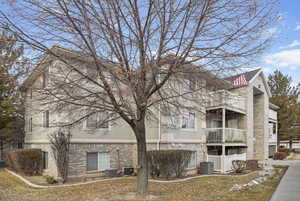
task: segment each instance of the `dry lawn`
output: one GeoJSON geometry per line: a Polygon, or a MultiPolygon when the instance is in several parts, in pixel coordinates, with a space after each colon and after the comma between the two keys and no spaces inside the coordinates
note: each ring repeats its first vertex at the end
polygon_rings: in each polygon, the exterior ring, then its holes
{"type": "MultiPolygon", "coordinates": [[[[155,194],[160,194],[158,201],[216,201],[220,200],[225,201],[267,201],[276,187],[285,170],[286,169],[278,168],[276,176],[270,179],[263,184],[257,185],[241,191],[229,192],[229,190],[234,184],[238,183],[242,184],[247,183],[252,179],[257,177],[257,173],[252,173],[246,176],[241,176],[231,177],[227,176],[215,177],[207,177],[195,179],[189,181],[178,183],[150,183],[150,191],[155,194]]],[[[0,201],[97,201],[112,200],[108,198],[114,197],[117,195],[124,195],[135,190],[135,180],[131,178],[95,183],[72,187],[64,187],[45,189],[36,189],[29,187],[17,178],[11,175],[2,169],[0,169],[0,201]]]]}
{"type": "Polygon", "coordinates": [[[292,152],[290,158],[289,156],[288,160],[300,160],[300,153],[298,153],[292,152]]]}

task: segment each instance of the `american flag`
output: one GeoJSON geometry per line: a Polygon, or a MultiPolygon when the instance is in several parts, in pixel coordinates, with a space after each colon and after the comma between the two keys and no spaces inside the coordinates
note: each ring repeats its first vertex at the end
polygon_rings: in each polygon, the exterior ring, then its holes
{"type": "Polygon", "coordinates": [[[248,85],[248,83],[244,75],[241,75],[232,82],[234,86],[241,86],[248,85]]]}

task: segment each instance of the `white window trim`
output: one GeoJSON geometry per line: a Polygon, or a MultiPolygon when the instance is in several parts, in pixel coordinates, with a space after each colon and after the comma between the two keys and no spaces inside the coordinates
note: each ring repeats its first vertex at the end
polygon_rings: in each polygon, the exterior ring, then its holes
{"type": "MultiPolygon", "coordinates": [[[[91,128],[87,127],[87,118],[85,118],[83,128],[84,130],[91,131],[96,130],[97,131],[101,130],[99,131],[103,130],[101,131],[111,131],[111,126],[112,128],[111,121],[108,121],[108,128],[91,128]]],[[[108,112],[108,115],[110,115],[110,112],[108,112]]]]}
{"type": "Polygon", "coordinates": [[[43,152],[43,170],[48,170],[49,168],[49,152],[45,151],[41,151],[43,152]],[[44,163],[48,164],[47,165],[46,169],[45,167],[44,169],[44,163]],[[46,162],[45,160],[44,156],[45,158],[45,155],[47,155],[46,162]]]}
{"type": "Polygon", "coordinates": [[[177,116],[179,119],[179,123],[178,121],[179,126],[177,128],[176,124],[175,126],[170,126],[171,124],[169,121],[168,125],[168,128],[171,129],[178,129],[184,131],[197,131],[197,118],[196,114],[198,113],[195,112],[188,112],[188,114],[186,114],[176,115],[178,116],[172,115],[167,118],[171,118],[168,120],[171,121],[172,121],[172,118],[176,118],[177,116]],[[189,113],[194,113],[195,115],[194,128],[182,128],[183,121],[183,117],[185,117],[189,116],[189,113]]]}
{"type": "Polygon", "coordinates": [[[32,116],[28,116],[26,122],[26,133],[28,134],[32,134],[33,130],[33,120],[32,116]]]}
{"type": "Polygon", "coordinates": [[[43,128],[50,128],[50,111],[48,110],[44,110],[46,111],[43,111],[42,116],[43,114],[42,120],[43,118],[43,128]],[[46,120],[46,115],[48,111],[48,122],[46,122],[47,118],[46,120]]]}
{"type": "MultiPolygon", "coordinates": [[[[86,170],[87,173],[92,173],[106,171],[104,170],[110,169],[111,165],[110,160],[111,156],[110,158],[110,152],[100,152],[94,151],[96,152],[86,152],[86,157],[88,153],[97,153],[97,157],[98,161],[97,166],[97,170],[86,170]],[[108,155],[109,167],[106,169],[100,169],[100,153],[107,153],[108,155]]],[[[86,168],[87,166],[87,160],[86,162],[86,168]]]]}
{"type": "Polygon", "coordinates": [[[197,131],[197,121],[196,112],[188,112],[188,114],[184,114],[179,117],[181,117],[180,120],[180,129],[186,131],[197,131]],[[194,127],[195,128],[182,128],[183,121],[183,117],[188,117],[189,115],[189,113],[193,113],[195,114],[194,127]]]}
{"type": "Polygon", "coordinates": [[[207,81],[205,79],[201,78],[200,79],[198,78],[199,79],[193,78],[189,79],[185,79],[184,82],[185,86],[188,90],[195,91],[193,90],[197,91],[201,89],[206,88],[207,84],[207,81]]]}
{"type": "Polygon", "coordinates": [[[29,88],[27,92],[27,96],[30,100],[33,99],[33,89],[31,88],[29,88]]]}
{"type": "Polygon", "coordinates": [[[50,69],[51,65],[46,66],[47,69],[41,74],[42,86],[43,89],[45,89],[49,88],[50,84],[50,71],[51,73],[50,69]]]}

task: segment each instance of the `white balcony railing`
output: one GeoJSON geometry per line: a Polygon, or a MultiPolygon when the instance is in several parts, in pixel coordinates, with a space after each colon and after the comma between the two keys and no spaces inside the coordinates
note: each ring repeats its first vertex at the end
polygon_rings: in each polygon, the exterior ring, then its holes
{"type": "Polygon", "coordinates": [[[246,160],[246,153],[242,153],[244,154],[240,154],[226,155],[225,156],[219,155],[208,155],[208,161],[214,163],[214,170],[220,172],[228,172],[232,171],[232,161],[237,160],[246,160]]]}
{"type": "Polygon", "coordinates": [[[209,143],[246,143],[246,131],[242,129],[228,128],[206,128],[205,130],[206,142],[209,143]]]}
{"type": "Polygon", "coordinates": [[[272,143],[276,143],[277,141],[277,135],[276,134],[273,134],[269,135],[269,142],[272,143]]]}
{"type": "Polygon", "coordinates": [[[275,120],[277,120],[277,112],[271,109],[269,109],[269,118],[275,120]]]}
{"type": "Polygon", "coordinates": [[[205,142],[205,137],[203,129],[196,129],[198,130],[194,132],[190,132],[178,131],[173,131],[173,133],[167,133],[163,132],[162,131],[160,140],[163,142],[171,142],[169,143],[176,142],[194,141],[200,141],[205,142]]]}
{"type": "Polygon", "coordinates": [[[210,92],[208,95],[208,100],[206,106],[209,107],[228,106],[239,109],[244,111],[246,107],[245,100],[245,98],[241,96],[237,95],[226,90],[218,90],[220,91],[210,92]]]}

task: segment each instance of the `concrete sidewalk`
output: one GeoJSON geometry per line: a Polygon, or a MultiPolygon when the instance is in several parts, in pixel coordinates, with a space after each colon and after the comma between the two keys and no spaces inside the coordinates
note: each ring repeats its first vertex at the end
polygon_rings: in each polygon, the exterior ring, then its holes
{"type": "Polygon", "coordinates": [[[300,160],[296,160],[298,161],[285,161],[271,162],[278,165],[288,165],[290,166],[281,181],[273,195],[271,201],[300,201],[300,160]]]}

